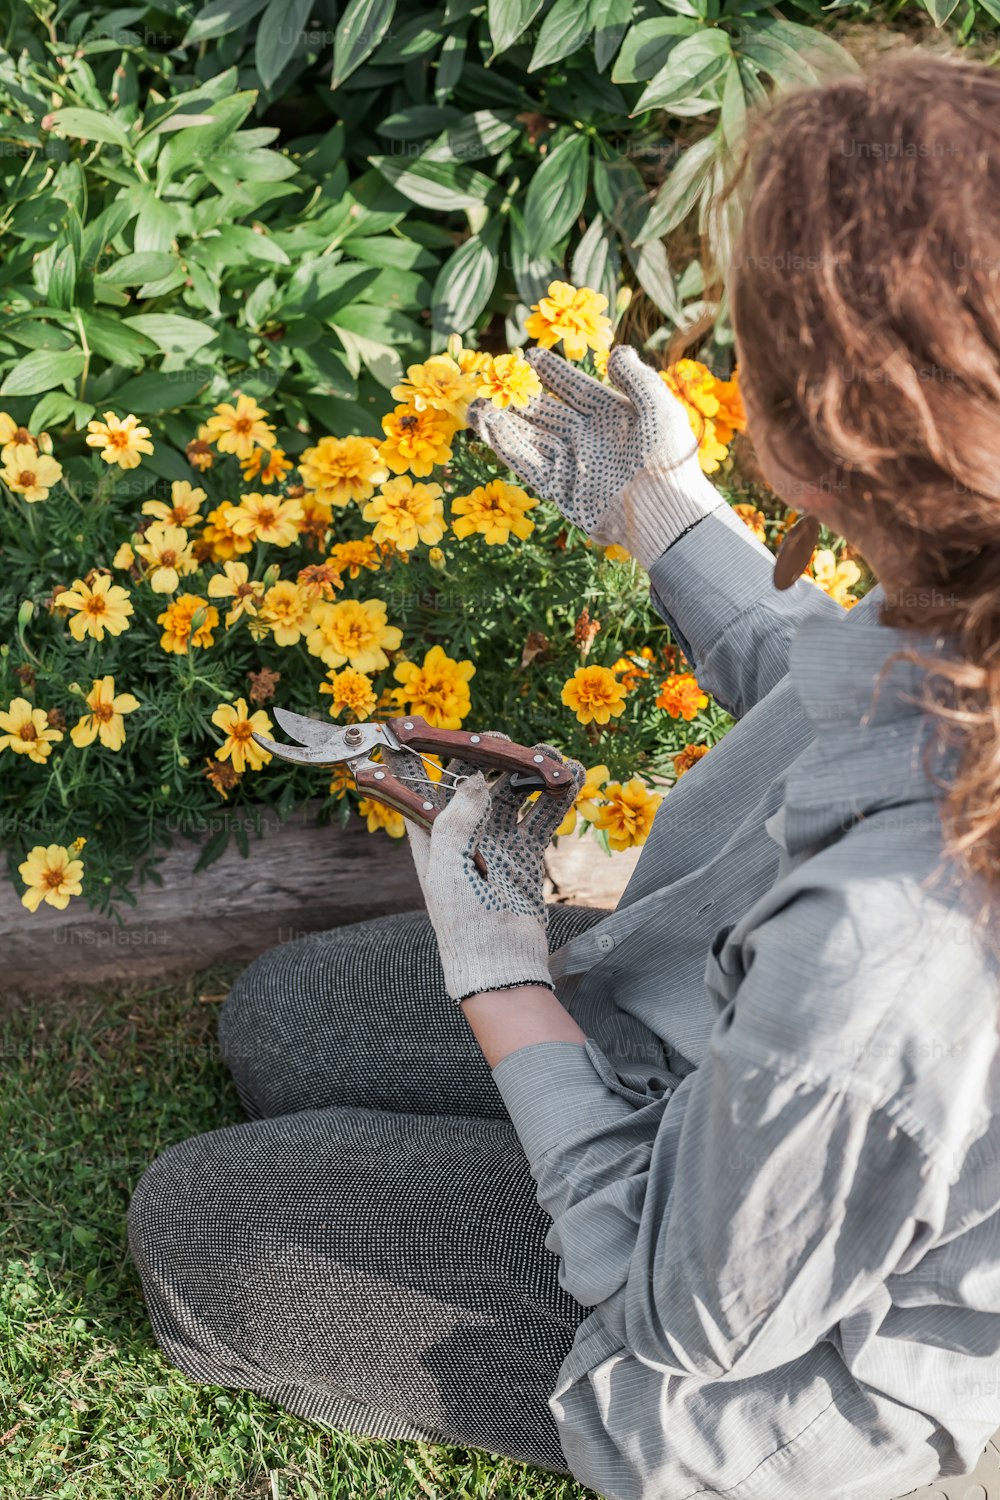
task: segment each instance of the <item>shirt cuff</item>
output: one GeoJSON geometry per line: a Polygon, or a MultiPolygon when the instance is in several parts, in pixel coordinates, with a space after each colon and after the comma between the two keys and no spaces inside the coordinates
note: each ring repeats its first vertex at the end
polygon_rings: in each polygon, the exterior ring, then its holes
{"type": "Polygon", "coordinates": [[[779,599],[773,587],[774,557],[726,503],[703,517],[667,548],[649,569],[653,606],[669,626],[691,663],[699,663],[737,617],[762,598],[779,599]]]}
{"type": "Polygon", "coordinates": [[[583,1044],[563,1041],[536,1042],[506,1055],[491,1071],[532,1169],[548,1151],[572,1137],[587,1136],[636,1114],[636,1108],[601,1080],[583,1044]]]}

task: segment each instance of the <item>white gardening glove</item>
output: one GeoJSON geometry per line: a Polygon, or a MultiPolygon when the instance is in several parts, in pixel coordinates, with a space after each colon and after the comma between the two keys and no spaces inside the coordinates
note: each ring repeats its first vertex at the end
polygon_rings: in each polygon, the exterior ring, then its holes
{"type": "Polygon", "coordinates": [[[676,539],[706,515],[727,503],[700,469],[697,441],[683,405],[630,345],[616,345],[608,357],[608,374],[616,389],[609,388],[549,350],[535,347],[526,355],[542,381],[561,399],[542,393],[521,410],[496,408],[481,398],[469,407],[468,422],[528,487],[557,506],[565,517],[599,543],[620,543],[647,569],[676,539]]]}
{"type": "MultiPolygon", "coordinates": [[[[427,794],[440,807],[430,835],[407,820],[407,832],[429,915],[436,934],[447,992],[457,1002],[483,991],[538,983],[554,989],[548,967],[547,914],[543,896],[543,855],[586,775],[581,765],[564,759],[552,746],[538,744],[533,749],[569,766],[572,780],[559,794],[540,794],[518,822],[526,793],[513,789],[509,773],[502,775],[490,789],[481,771],[460,759],[447,762],[444,781],[427,794]],[[485,878],[472,861],[479,848],[489,871],[485,878]],[[453,775],[466,778],[453,788],[448,783],[453,775]]],[[[411,752],[381,751],[394,776],[412,775],[411,752]]]]}

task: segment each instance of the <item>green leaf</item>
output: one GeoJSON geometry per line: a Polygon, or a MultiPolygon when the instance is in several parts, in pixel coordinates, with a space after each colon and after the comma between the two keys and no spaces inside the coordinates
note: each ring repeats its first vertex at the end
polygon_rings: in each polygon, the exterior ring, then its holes
{"type": "Polygon", "coordinates": [[[570,135],[551,151],[533,177],[526,195],[524,207],[525,235],[529,252],[533,254],[547,251],[566,234],[582,211],[586,199],[589,161],[588,137],[581,132],[570,135]]]}
{"type": "Polygon", "coordinates": [[[494,56],[508,49],[525,31],[542,6],[543,0],[488,0],[488,22],[494,56]]]}
{"type": "Polygon", "coordinates": [[[671,52],[681,39],[701,30],[699,22],[694,18],[665,16],[643,21],[629,28],[611,76],[615,83],[645,81],[652,78],[664,67],[671,52]]]}
{"type": "Polygon", "coordinates": [[[67,244],[58,252],[53,263],[47,285],[46,298],[50,305],[65,310],[72,308],[74,304],[77,275],[77,265],[76,256],[72,245],[67,244]]]}
{"type": "Polygon", "coordinates": [[[186,33],[182,45],[186,47],[204,40],[228,34],[246,26],[264,7],[268,0],[208,0],[186,33]]]}
{"type": "Polygon", "coordinates": [[[665,248],[661,239],[653,239],[637,249],[627,247],[628,256],[639,284],[661,312],[677,324],[681,315],[681,309],[665,248]]]}
{"type": "Polygon", "coordinates": [[[135,285],[148,281],[156,280],[171,274],[177,266],[177,259],[175,255],[162,252],[142,251],[123,255],[99,275],[101,280],[112,285],[135,285]]]}
{"type": "Polygon", "coordinates": [[[438,13],[427,12],[412,19],[400,27],[394,29],[380,46],[372,59],[373,67],[384,67],[402,64],[417,58],[425,58],[439,47],[444,35],[440,27],[438,13]]]}
{"type": "Polygon", "coordinates": [[[176,230],[176,212],[163,200],[150,196],[140,208],[136,221],[133,238],[135,252],[165,252],[171,248],[176,230]]]}
{"type": "Polygon", "coordinates": [[[577,49],[589,35],[592,25],[588,5],[581,0],[555,0],[555,4],[546,16],[540,29],[535,48],[528,66],[530,72],[561,59],[577,49]]]}
{"type": "Polygon", "coordinates": [[[205,389],[211,378],[211,371],[207,370],[195,374],[187,370],[165,371],[149,371],[129,379],[116,389],[115,395],[119,405],[128,410],[151,414],[158,414],[179,409],[189,404],[205,389]]]}
{"type": "Polygon", "coordinates": [[[124,126],[113,115],[100,113],[96,110],[71,107],[65,107],[52,112],[48,118],[50,128],[60,134],[80,139],[118,146],[129,155],[132,151],[132,142],[124,126]]]}
{"type": "Polygon", "coordinates": [[[409,163],[389,157],[371,157],[370,161],[397,191],[423,207],[444,211],[470,208],[484,202],[494,187],[493,179],[471,168],[459,164],[420,157],[409,163]]]}
{"type": "Polygon", "coordinates": [[[81,374],[85,364],[85,356],[82,349],[74,348],[60,351],[38,350],[32,352],[16,363],[6,376],[0,388],[0,396],[21,396],[41,394],[76,378],[81,374]]]}
{"type": "Polygon", "coordinates": [[[641,232],[636,238],[637,245],[661,238],[684,220],[700,197],[713,168],[719,144],[718,127],[709,136],[687,148],[662,184],[641,232]]]}
{"type": "Polygon", "coordinates": [[[333,89],[340,87],[344,82],[376,48],[386,34],[395,12],[396,0],[351,0],[337,25],[331,83],[333,89]]]}
{"type": "Polygon", "coordinates": [[[570,269],[573,284],[579,287],[588,287],[604,294],[612,302],[617,290],[620,267],[616,238],[602,214],[597,213],[582,237],[572,259],[570,269]]]}
{"type": "Polygon", "coordinates": [[[157,344],[138,330],[129,327],[126,321],[112,314],[89,310],[81,315],[87,340],[94,352],[115,363],[139,368],[157,352],[157,344]]]}
{"type": "Polygon", "coordinates": [[[369,370],[377,382],[384,387],[389,388],[401,380],[403,372],[402,362],[396,349],[352,329],[334,324],[334,329],[340,338],[347,356],[348,367],[355,376],[359,373],[362,364],[369,370]]]}
{"type": "Polygon", "coordinates": [[[959,0],[922,0],[923,5],[933,20],[936,27],[940,27],[945,23],[959,4],[959,0]]]}
{"type": "Polygon", "coordinates": [[[496,155],[522,135],[522,128],[515,123],[513,111],[501,113],[488,110],[478,110],[470,114],[458,123],[449,125],[425,151],[422,159],[469,161],[496,155]]]}
{"type": "Polygon", "coordinates": [[[245,90],[212,103],[206,113],[212,117],[212,123],[190,127],[174,134],[166,141],[158,160],[158,175],[161,183],[210,156],[233,137],[256,103],[256,91],[245,90]]]}
{"type": "Polygon", "coordinates": [[[254,55],[257,72],[265,88],[270,88],[300,47],[303,31],[309,21],[312,8],[312,0],[270,0],[258,26],[254,55]]]}
{"type": "Polygon", "coordinates": [[[720,123],[724,142],[730,152],[734,151],[745,137],[747,114],[747,105],[741,72],[737,60],[734,58],[726,74],[723,90],[720,123]]]}
{"type": "Polygon", "coordinates": [[[72,397],[61,391],[53,391],[41,397],[31,412],[26,425],[32,433],[38,433],[61,424],[71,417],[75,417],[80,404],[72,397]]]}
{"type": "Polygon", "coordinates": [[[731,43],[728,34],[719,29],[705,29],[679,42],[666,63],[650,82],[633,109],[633,115],[655,108],[670,108],[698,98],[726,70],[732,57],[731,43]]]}
{"type": "Polygon", "coordinates": [[[602,74],[613,59],[626,32],[633,10],[632,0],[591,0],[591,21],[595,30],[594,46],[596,67],[602,74]]]}
{"type": "Polygon", "coordinates": [[[435,335],[441,339],[455,332],[464,335],[471,329],[487,305],[495,285],[499,268],[498,244],[500,235],[499,226],[495,225],[489,230],[468,240],[458,248],[442,267],[435,283],[431,299],[432,325],[435,335]]]}
{"type": "Polygon", "coordinates": [[[167,353],[187,355],[192,354],[216,337],[216,331],[198,320],[174,314],[138,314],[123,320],[126,324],[152,340],[157,347],[167,353]]]}
{"type": "Polygon", "coordinates": [[[462,111],[452,106],[424,105],[414,105],[405,109],[397,111],[375,124],[374,128],[378,134],[387,136],[391,139],[410,140],[432,136],[450,126],[458,123],[464,118],[462,111]]]}

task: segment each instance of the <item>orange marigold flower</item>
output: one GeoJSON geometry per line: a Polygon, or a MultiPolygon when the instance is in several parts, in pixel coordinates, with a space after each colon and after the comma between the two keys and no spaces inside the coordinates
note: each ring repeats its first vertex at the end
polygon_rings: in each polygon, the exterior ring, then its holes
{"type": "Polygon", "coordinates": [[[358,804],[358,812],[366,818],[368,832],[385,831],[391,838],[402,838],[405,834],[405,820],[400,813],[371,798],[361,798],[358,804]]]}
{"type": "Polygon", "coordinates": [[[662,708],[672,717],[692,721],[697,713],[708,705],[709,699],[697,681],[696,677],[690,673],[671,674],[661,685],[659,694],[655,700],[656,706],[662,708]]]}
{"type": "Polygon", "coordinates": [[[671,757],[673,762],[677,778],[682,775],[707,754],[710,747],[703,744],[693,744],[685,746],[682,750],[671,757]]]}
{"type": "Polygon", "coordinates": [[[380,565],[379,549],[372,536],[338,543],[331,548],[328,560],[329,565],[341,573],[347,573],[350,578],[354,579],[358,577],[362,569],[376,571],[380,565]]]}
{"type": "Polygon", "coordinates": [[[593,821],[595,827],[606,831],[611,848],[617,851],[643,845],[653,824],[654,816],[663,799],[660,794],[651,793],[639,777],[634,777],[626,783],[610,782],[603,789],[604,803],[596,809],[593,821]]]}
{"type": "Polygon", "coordinates": [[[564,684],[561,694],[562,703],[572,709],[581,724],[596,723],[607,724],[612,716],[619,716],[625,709],[626,692],[611,670],[603,666],[591,665],[577,668],[572,678],[564,684]]]}
{"type": "Polygon", "coordinates": [[[733,511],[748,527],[762,543],[766,543],[766,519],[763,513],[756,507],[749,503],[739,503],[732,506],[733,511]]]}
{"type": "Polygon", "coordinates": [[[401,405],[381,419],[385,438],[379,445],[379,454],[395,475],[409,472],[418,477],[427,477],[435,466],[449,461],[452,455],[451,442],[459,426],[449,413],[428,407],[422,410],[410,405],[401,405]]]}
{"type": "Polygon", "coordinates": [[[186,655],[190,646],[204,648],[214,644],[213,630],[219,623],[219,612],[207,599],[191,594],[182,594],[173,600],[164,612],[157,617],[157,623],[164,627],[160,642],[162,648],[169,653],[186,655]],[[195,615],[199,615],[200,623],[193,628],[195,615]]]}

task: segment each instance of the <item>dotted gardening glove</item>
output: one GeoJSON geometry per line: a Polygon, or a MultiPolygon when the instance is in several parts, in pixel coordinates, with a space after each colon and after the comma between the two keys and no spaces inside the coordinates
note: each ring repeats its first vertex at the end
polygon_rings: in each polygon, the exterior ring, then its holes
{"type": "MultiPolygon", "coordinates": [[[[567,761],[551,746],[540,744],[533,749],[569,766],[572,780],[561,793],[539,795],[518,822],[526,794],[512,787],[510,774],[502,774],[491,788],[480,770],[459,758],[447,762],[444,778],[427,795],[441,809],[430,834],[407,821],[407,833],[431,921],[436,935],[448,994],[457,1002],[482,991],[538,983],[554,989],[548,967],[547,915],[543,895],[543,855],[584,780],[585,772],[576,761],[567,761]],[[482,876],[472,860],[478,847],[487,865],[488,879],[482,876]]],[[[383,757],[395,776],[415,774],[409,762],[412,752],[382,750],[383,757]]]]}
{"type": "Polygon", "coordinates": [[[701,470],[697,443],[683,405],[630,345],[616,345],[608,357],[608,374],[616,389],[609,388],[548,349],[531,348],[526,355],[542,381],[557,397],[542,393],[521,410],[498,409],[482,398],[470,404],[469,424],[533,491],[556,504],[565,517],[599,543],[622,545],[647,569],[676,539],[706,515],[726,503],[701,470]]]}

